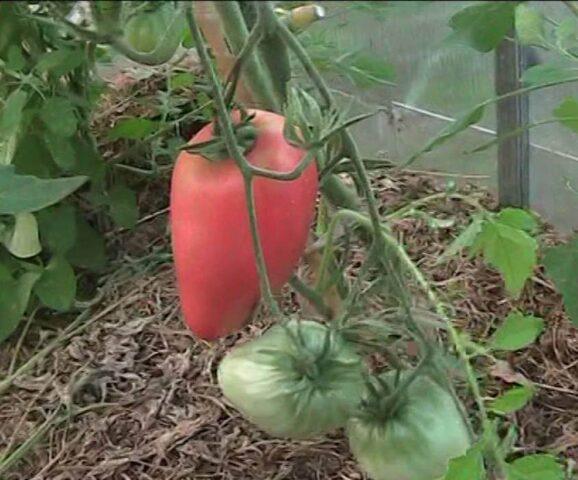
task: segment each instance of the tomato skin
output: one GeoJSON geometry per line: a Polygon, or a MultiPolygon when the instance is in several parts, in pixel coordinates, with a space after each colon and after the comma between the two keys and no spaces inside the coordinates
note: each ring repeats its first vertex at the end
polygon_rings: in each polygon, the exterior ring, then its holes
{"type": "MultiPolygon", "coordinates": [[[[177,159],[172,178],[170,218],[175,267],[180,298],[186,324],[199,337],[210,340],[226,335],[240,328],[247,320],[260,298],[259,278],[254,253],[243,179],[237,166],[232,159],[210,161],[201,156],[183,151],[177,159]]],[[[314,162],[296,180],[282,181],[259,177],[254,178],[254,194],[259,232],[272,288],[277,291],[286,283],[304,251],[310,226],[314,215],[318,184],[316,166],[314,162]]],[[[254,125],[257,131],[257,139],[252,149],[246,156],[251,164],[280,172],[292,171],[306,153],[287,143],[283,136],[284,117],[270,112],[255,110],[254,125]]],[[[212,139],[212,123],[200,130],[190,143],[198,143],[212,139]]]]}
{"type": "MultiPolygon", "coordinates": [[[[452,396],[427,376],[419,376],[409,387],[403,403],[391,417],[380,417],[373,413],[362,412],[349,420],[346,430],[351,450],[358,462],[372,480],[440,480],[444,477],[450,459],[463,455],[470,446],[470,436],[452,396]]],[[[393,388],[395,372],[390,372],[379,376],[393,388]]],[[[401,378],[408,374],[406,371],[401,378]]]]}
{"type": "Polygon", "coordinates": [[[165,34],[167,27],[167,23],[164,17],[163,12],[159,11],[154,12],[145,12],[130,18],[126,25],[125,30],[126,38],[130,46],[139,52],[148,53],[153,52],[165,34]]]}

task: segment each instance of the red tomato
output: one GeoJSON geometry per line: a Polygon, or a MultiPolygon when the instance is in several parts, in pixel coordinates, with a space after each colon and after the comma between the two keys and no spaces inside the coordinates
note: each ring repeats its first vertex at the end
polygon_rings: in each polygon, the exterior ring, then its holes
{"type": "MultiPolygon", "coordinates": [[[[248,319],[260,298],[259,278],[255,259],[242,175],[232,159],[211,161],[201,156],[183,151],[177,159],[172,178],[170,214],[172,241],[178,288],[185,321],[194,334],[205,339],[214,339],[230,333],[241,327],[248,319]]],[[[314,161],[295,181],[282,181],[259,177],[254,178],[254,191],[258,227],[273,290],[279,290],[289,279],[305,248],[309,229],[314,215],[318,183],[316,167],[314,161]]],[[[257,131],[257,139],[247,158],[251,164],[279,172],[290,172],[300,161],[306,152],[287,143],[283,135],[284,117],[273,113],[257,110],[253,123],[257,131]]],[[[212,124],[206,126],[193,137],[192,144],[209,140],[213,137],[212,124]]]]}

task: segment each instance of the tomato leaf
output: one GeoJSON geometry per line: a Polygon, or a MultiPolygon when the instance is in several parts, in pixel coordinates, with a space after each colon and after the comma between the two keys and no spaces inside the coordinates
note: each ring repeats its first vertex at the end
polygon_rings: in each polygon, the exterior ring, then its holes
{"type": "Polygon", "coordinates": [[[30,213],[20,213],[15,216],[15,224],[9,231],[4,234],[3,242],[10,253],[19,258],[28,258],[36,255],[41,252],[41,247],[38,235],[38,227],[36,219],[34,215],[30,213]]]}
{"type": "Polygon", "coordinates": [[[507,469],[507,480],[564,480],[565,476],[563,467],[558,462],[554,456],[546,454],[535,454],[520,458],[508,464],[507,469]]]}
{"type": "Polygon", "coordinates": [[[0,214],[7,214],[14,215],[20,213],[37,211],[56,203],[76,190],[87,180],[87,177],[80,176],[52,179],[41,179],[36,177],[16,174],[13,166],[4,166],[0,165],[0,214]]]}
{"type": "Polygon", "coordinates": [[[194,84],[195,76],[190,72],[180,72],[170,77],[170,88],[174,90],[182,88],[192,87],[194,84]]]}
{"type": "Polygon", "coordinates": [[[58,77],[69,73],[83,63],[85,57],[81,51],[77,49],[64,48],[41,54],[35,68],[40,72],[49,72],[58,77]]]}
{"type": "Polygon", "coordinates": [[[521,4],[516,7],[515,14],[515,26],[518,39],[522,45],[536,45],[540,46],[545,43],[544,28],[545,19],[541,12],[535,8],[529,7],[525,4],[521,4]]]}
{"type": "Polygon", "coordinates": [[[138,219],[138,212],[137,197],[135,192],[124,185],[116,185],[110,190],[108,202],[110,209],[110,215],[119,227],[130,228],[134,227],[138,219]]]}
{"type": "Polygon", "coordinates": [[[517,312],[512,312],[506,318],[503,324],[498,328],[493,337],[491,344],[492,348],[498,350],[515,351],[523,348],[534,342],[542,332],[544,328],[544,320],[533,316],[526,316],[517,312]]]}
{"type": "Polygon", "coordinates": [[[450,460],[447,472],[443,480],[485,480],[485,468],[481,449],[479,445],[475,445],[468,450],[465,455],[450,460]]]}
{"type": "Polygon", "coordinates": [[[154,132],[158,128],[158,123],[144,118],[131,118],[121,120],[109,131],[108,136],[110,140],[114,141],[120,139],[140,140],[154,132]]]}
{"type": "Polygon", "coordinates": [[[69,262],[60,256],[54,256],[45,269],[35,286],[34,290],[44,305],[56,310],[63,311],[69,309],[76,295],[76,289],[77,287],[75,274],[69,262]]]}
{"type": "Polygon", "coordinates": [[[536,218],[530,213],[522,209],[517,208],[507,207],[500,211],[496,216],[497,219],[500,223],[505,224],[517,229],[532,233],[537,229],[538,225],[536,218]]]}
{"type": "Polygon", "coordinates": [[[74,169],[76,162],[76,155],[73,147],[69,139],[65,137],[56,135],[47,134],[44,138],[51,155],[54,161],[63,171],[68,172],[74,169]]]}
{"type": "Polygon", "coordinates": [[[482,251],[486,261],[500,272],[503,276],[507,292],[516,297],[520,294],[526,281],[531,275],[537,260],[536,254],[537,246],[536,240],[523,231],[501,222],[488,219],[484,224],[481,232],[472,248],[473,253],[482,251]]]}
{"type": "Polygon", "coordinates": [[[482,2],[465,8],[456,13],[450,20],[449,24],[453,31],[452,37],[457,40],[468,45],[481,52],[488,52],[495,49],[514,25],[514,12],[515,2],[492,1],[490,2],[482,2]]]}
{"type": "Polygon", "coordinates": [[[472,246],[480,232],[481,232],[484,219],[482,215],[476,215],[471,222],[454,240],[445,251],[438,259],[436,263],[439,264],[456,255],[463,249],[472,246]]]}
{"type": "Polygon", "coordinates": [[[489,405],[489,409],[496,413],[503,414],[507,414],[515,412],[525,407],[532,398],[535,392],[533,387],[529,385],[515,387],[508,390],[500,396],[492,400],[489,405]]]}
{"type": "Polygon", "coordinates": [[[554,282],[556,287],[563,297],[565,309],[572,322],[578,326],[578,283],[577,279],[578,265],[578,235],[575,235],[568,244],[551,247],[545,250],[543,262],[547,274],[554,282]]]}
{"type": "Polygon", "coordinates": [[[0,283],[0,342],[6,340],[15,330],[27,307],[32,288],[41,274],[34,272],[25,272],[18,279],[0,283]]]}
{"type": "Polygon", "coordinates": [[[10,136],[17,128],[21,120],[23,110],[27,102],[29,97],[28,93],[22,90],[15,90],[6,98],[0,117],[0,138],[10,136]]]}
{"type": "Polygon", "coordinates": [[[559,25],[555,30],[555,34],[558,46],[563,49],[573,48],[578,43],[577,26],[577,22],[575,16],[568,16],[561,21],[559,25]]]}
{"type": "Polygon", "coordinates": [[[542,64],[531,67],[524,71],[521,78],[525,86],[529,86],[554,83],[561,83],[578,77],[578,68],[573,64],[562,63],[564,64],[542,64]]]}
{"type": "Polygon", "coordinates": [[[105,244],[101,235],[85,220],[81,217],[77,216],[76,222],[77,240],[73,248],[67,252],[66,257],[72,265],[99,272],[106,265],[106,259],[105,244]]]}
{"type": "Polygon", "coordinates": [[[76,218],[75,207],[71,205],[60,205],[62,206],[53,207],[40,211],[38,215],[41,240],[47,244],[51,251],[57,253],[65,253],[73,247],[76,241],[76,218]]]}
{"type": "Polygon", "coordinates": [[[40,117],[50,132],[58,136],[70,137],[77,131],[77,123],[76,112],[74,106],[67,98],[61,97],[49,97],[44,103],[40,111],[40,117]]]}
{"type": "Polygon", "coordinates": [[[570,129],[575,133],[578,133],[578,100],[572,97],[568,97],[559,105],[553,111],[554,115],[559,121],[563,125],[570,129]]]}

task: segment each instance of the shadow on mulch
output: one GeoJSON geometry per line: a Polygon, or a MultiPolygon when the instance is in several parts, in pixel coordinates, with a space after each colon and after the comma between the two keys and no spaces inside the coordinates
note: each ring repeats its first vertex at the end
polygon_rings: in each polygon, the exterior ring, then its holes
{"type": "MultiPolygon", "coordinates": [[[[22,444],[48,419],[55,419],[64,405],[89,410],[48,427],[44,438],[14,466],[5,479],[99,480],[254,479],[272,480],[363,479],[349,453],[341,432],[320,440],[295,442],[270,438],[245,421],[222,397],[216,382],[216,368],[224,353],[237,343],[260,334],[269,324],[261,318],[238,333],[211,345],[192,338],[181,322],[171,264],[153,264],[154,254],[141,264],[134,262],[119,269],[109,283],[103,300],[85,329],[63,343],[34,368],[21,375],[0,399],[0,449],[22,444]]],[[[464,257],[436,266],[436,260],[473,213],[464,202],[444,199],[430,205],[424,210],[439,219],[456,219],[452,225],[432,229],[425,220],[405,219],[395,222],[395,232],[404,239],[410,254],[454,309],[457,324],[480,340],[490,336],[496,323],[515,307],[546,319],[547,329],[535,346],[504,358],[506,369],[495,373],[488,386],[488,395],[496,395],[516,373],[523,375],[541,387],[531,404],[515,416],[520,432],[518,447],[525,451],[552,450],[578,460],[578,333],[563,316],[560,298],[539,270],[516,305],[506,298],[500,277],[481,262],[464,257]]],[[[439,190],[428,177],[406,174],[374,181],[382,204],[387,212],[404,204],[408,198],[420,198],[439,190]]],[[[144,222],[133,232],[126,232],[120,244],[129,245],[137,238],[139,243],[169,252],[165,214],[153,216],[154,227],[144,222]]],[[[32,328],[19,354],[20,364],[56,333],[46,328],[32,328]]],[[[6,373],[17,341],[6,345],[0,354],[1,373],[6,373]]],[[[491,206],[492,200],[486,193],[467,186],[466,192],[480,195],[484,204],[491,206]]],[[[542,236],[547,242],[557,242],[555,233],[545,227],[542,236]]]]}

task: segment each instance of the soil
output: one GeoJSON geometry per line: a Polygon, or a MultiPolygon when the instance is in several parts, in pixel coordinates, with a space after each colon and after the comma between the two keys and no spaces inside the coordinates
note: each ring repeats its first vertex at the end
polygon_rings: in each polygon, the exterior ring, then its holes
{"type": "MultiPolygon", "coordinates": [[[[40,311],[28,332],[5,344],[0,352],[0,376],[8,374],[13,357],[17,368],[24,368],[10,387],[0,395],[0,451],[12,451],[23,445],[24,453],[3,478],[7,480],[131,480],[162,479],[307,480],[326,479],[355,480],[365,478],[351,457],[342,432],[320,439],[298,442],[271,438],[243,419],[222,396],[214,375],[220,360],[231,347],[261,334],[271,323],[262,315],[235,334],[212,344],[194,339],[182,323],[170,257],[170,242],[167,231],[167,177],[139,195],[143,215],[136,229],[110,235],[111,249],[119,253],[110,274],[103,279],[100,299],[75,331],[63,330],[71,318],[40,311]],[[23,367],[28,359],[56,338],[56,346],[35,365],[23,367]],[[32,445],[25,444],[40,431],[43,435],[32,445]],[[69,339],[61,339],[69,331],[69,339]]],[[[546,319],[547,328],[537,343],[524,351],[501,357],[498,364],[479,363],[478,368],[489,371],[485,385],[488,397],[495,396],[522,375],[540,387],[530,405],[508,419],[519,426],[517,446],[520,452],[551,451],[578,462],[578,332],[564,315],[560,297],[538,268],[519,302],[508,300],[500,276],[477,258],[461,257],[437,264],[441,254],[470,220],[474,209],[464,201],[442,198],[420,209],[438,220],[451,220],[434,225],[425,218],[405,218],[391,223],[413,258],[453,311],[455,324],[481,342],[490,337],[496,325],[514,308],[546,319]]],[[[384,215],[414,200],[443,191],[443,186],[426,174],[374,175],[374,184],[384,215]]],[[[458,191],[480,198],[483,204],[493,209],[495,201],[486,191],[464,184],[458,191]]],[[[544,224],[539,237],[548,244],[560,242],[555,232],[544,224]]],[[[301,310],[300,298],[286,290],[286,308],[301,310]]]]}

